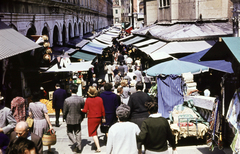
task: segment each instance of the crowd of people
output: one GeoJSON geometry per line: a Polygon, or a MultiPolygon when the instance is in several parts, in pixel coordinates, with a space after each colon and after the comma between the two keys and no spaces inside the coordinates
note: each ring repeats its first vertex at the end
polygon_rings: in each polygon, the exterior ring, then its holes
{"type": "MultiPolygon", "coordinates": [[[[79,89],[77,85],[71,85],[69,90],[71,94],[68,98],[67,91],[61,88],[59,83],[56,84],[53,96],[52,107],[55,111],[56,117],[55,126],[60,128],[59,119],[61,109],[63,116],[63,122],[65,121],[67,125],[67,135],[72,143],[73,148],[77,153],[81,153],[82,149],[81,139],[81,123],[85,117],[87,117],[88,131],[88,135],[93,138],[96,148],[95,153],[101,152],[101,148],[98,137],[97,130],[100,127],[101,132],[105,134],[105,140],[107,148],[106,154],[119,154],[124,153],[133,154],[142,153],[142,147],[145,147],[143,151],[147,154],[164,153],[168,153],[168,140],[174,151],[176,147],[170,127],[166,119],[157,113],[158,109],[157,99],[149,94],[149,90],[152,85],[152,79],[143,72],[144,65],[142,65],[141,58],[137,56],[135,49],[130,46],[125,46],[114,38],[112,48],[104,53],[104,77],[100,78],[96,68],[90,68],[88,75],[92,77],[87,80],[85,88],[86,93],[82,92],[82,96],[77,95],[79,89]]],[[[4,106],[1,102],[4,98],[0,96],[0,153],[7,154],[23,153],[30,152],[39,154],[43,153],[43,147],[42,140],[43,134],[49,130],[54,131],[53,126],[50,121],[47,106],[39,101],[46,96],[42,88],[32,94],[31,103],[26,107],[25,99],[18,95],[11,101],[11,109],[4,106]],[[27,117],[32,117],[34,120],[33,128],[30,128],[26,120],[27,117]]]]}

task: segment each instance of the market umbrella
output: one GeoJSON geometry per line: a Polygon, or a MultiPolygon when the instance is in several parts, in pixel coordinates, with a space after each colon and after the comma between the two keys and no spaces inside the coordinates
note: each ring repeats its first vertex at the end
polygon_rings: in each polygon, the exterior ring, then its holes
{"type": "Polygon", "coordinates": [[[208,71],[209,69],[208,67],[204,66],[189,62],[177,60],[178,59],[174,59],[169,61],[161,63],[160,63],[146,70],[147,74],[147,75],[152,76],[157,76],[162,74],[164,75],[168,75],[172,74],[177,75],[181,75],[182,73],[186,73],[191,72],[193,74],[197,74],[199,73],[208,71]]]}

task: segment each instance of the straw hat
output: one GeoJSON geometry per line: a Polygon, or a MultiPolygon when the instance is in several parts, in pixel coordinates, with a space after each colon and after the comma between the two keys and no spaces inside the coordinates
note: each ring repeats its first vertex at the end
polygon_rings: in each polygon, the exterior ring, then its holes
{"type": "Polygon", "coordinates": [[[87,93],[90,97],[96,97],[98,93],[97,89],[95,88],[97,87],[91,86],[90,86],[87,93]]]}
{"type": "Polygon", "coordinates": [[[126,87],[128,85],[128,81],[126,80],[122,80],[120,84],[121,84],[122,87],[126,87]]]}

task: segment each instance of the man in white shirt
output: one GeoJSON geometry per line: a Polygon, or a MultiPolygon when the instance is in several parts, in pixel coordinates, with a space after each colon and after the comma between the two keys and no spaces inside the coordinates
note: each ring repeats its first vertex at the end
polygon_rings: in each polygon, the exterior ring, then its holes
{"type": "Polygon", "coordinates": [[[113,82],[112,75],[113,77],[113,70],[114,70],[112,65],[109,63],[108,63],[106,67],[107,72],[108,76],[108,82],[113,82]]]}
{"type": "Polygon", "coordinates": [[[116,114],[119,120],[120,121],[111,126],[109,130],[107,143],[106,150],[106,154],[137,154],[138,152],[136,138],[136,134],[137,136],[140,132],[140,131],[139,127],[135,124],[131,122],[128,121],[128,120],[130,113],[130,108],[129,106],[125,104],[121,104],[116,110],[116,114]]]}
{"type": "Polygon", "coordinates": [[[127,76],[128,76],[132,79],[130,80],[133,80],[133,76],[137,76],[134,74],[132,69],[129,69],[129,73],[128,71],[127,76]]]}
{"type": "Polygon", "coordinates": [[[128,69],[131,69],[132,67],[132,63],[133,61],[131,57],[127,57],[125,63],[126,61],[126,63],[128,67],[128,69]]]}

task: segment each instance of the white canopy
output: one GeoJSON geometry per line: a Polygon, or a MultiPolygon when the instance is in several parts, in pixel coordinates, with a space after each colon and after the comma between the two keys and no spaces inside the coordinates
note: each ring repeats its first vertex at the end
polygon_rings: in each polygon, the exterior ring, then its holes
{"type": "Polygon", "coordinates": [[[66,67],[62,67],[61,69],[58,68],[58,64],[56,64],[47,70],[46,73],[53,72],[69,72],[84,71],[88,71],[90,67],[91,68],[94,66],[90,63],[93,61],[89,61],[87,62],[78,62],[72,63],[66,67]]]}
{"type": "Polygon", "coordinates": [[[155,43],[147,46],[145,47],[139,48],[139,49],[147,54],[149,54],[155,51],[165,45],[167,43],[160,41],[159,41],[155,43]]]}
{"type": "Polygon", "coordinates": [[[170,58],[174,59],[174,57],[164,52],[156,52],[158,51],[154,52],[151,54],[150,53],[151,58],[155,61],[156,60],[160,60],[168,58],[172,57],[170,58]]]}
{"type": "Polygon", "coordinates": [[[212,47],[212,45],[205,41],[187,41],[185,42],[173,42],[167,43],[167,44],[156,51],[153,53],[158,52],[158,53],[162,52],[165,52],[169,54],[184,53],[193,53],[201,51],[212,47]]]}
{"type": "Polygon", "coordinates": [[[140,47],[151,44],[159,41],[156,39],[150,39],[148,40],[137,43],[133,44],[133,46],[140,47]]]}

